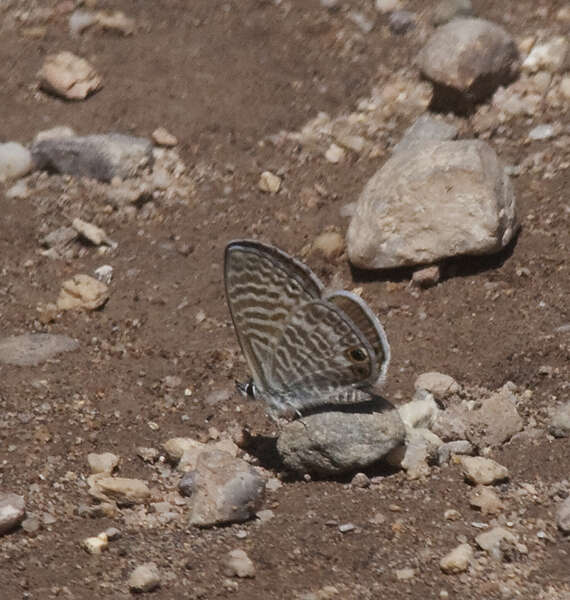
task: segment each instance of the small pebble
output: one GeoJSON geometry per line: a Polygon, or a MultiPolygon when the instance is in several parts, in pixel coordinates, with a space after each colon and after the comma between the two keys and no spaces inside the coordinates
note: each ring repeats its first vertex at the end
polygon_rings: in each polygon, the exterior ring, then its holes
{"type": "Polygon", "coordinates": [[[346,533],[354,530],[355,529],[355,525],[351,523],[344,523],[346,524],[341,524],[337,527],[341,533],[346,533]]]}
{"type": "Polygon", "coordinates": [[[130,590],[136,592],[151,592],[160,586],[160,574],[157,565],[152,562],[144,563],[136,567],[129,577],[128,584],[130,590]]]}
{"type": "Polygon", "coordinates": [[[258,184],[259,189],[264,192],[274,194],[278,192],[281,186],[281,178],[269,171],[264,171],[261,175],[258,184]]]}
{"type": "Polygon", "coordinates": [[[256,571],[253,563],[245,551],[240,549],[236,549],[229,552],[224,561],[223,568],[224,566],[224,574],[229,577],[247,578],[251,578],[255,577],[256,571]]]}

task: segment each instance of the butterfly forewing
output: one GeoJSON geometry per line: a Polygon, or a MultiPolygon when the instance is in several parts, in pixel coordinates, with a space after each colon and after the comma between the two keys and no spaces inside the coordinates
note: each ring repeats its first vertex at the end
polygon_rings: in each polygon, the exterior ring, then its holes
{"type": "Polygon", "coordinates": [[[237,336],[251,371],[255,383],[260,390],[267,390],[270,386],[268,382],[268,371],[276,342],[281,338],[283,327],[292,311],[308,301],[320,297],[322,290],[322,284],[307,267],[275,248],[254,241],[242,240],[229,243],[225,254],[225,283],[227,300],[237,336]]]}

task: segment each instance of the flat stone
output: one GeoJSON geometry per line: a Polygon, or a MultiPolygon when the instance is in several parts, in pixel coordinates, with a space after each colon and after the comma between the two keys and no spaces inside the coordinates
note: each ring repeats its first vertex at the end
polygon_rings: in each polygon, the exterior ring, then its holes
{"type": "Polygon", "coordinates": [[[462,140],[425,144],[421,149],[398,152],[369,180],[360,196],[347,233],[347,248],[351,263],[359,268],[376,269],[435,263],[445,258],[462,255],[479,255],[496,253],[509,243],[519,228],[514,192],[508,176],[491,146],[480,140],[462,140]]]}
{"type": "Polygon", "coordinates": [[[503,508],[503,504],[499,497],[493,489],[485,486],[478,485],[477,487],[472,490],[469,497],[469,501],[471,506],[480,510],[483,515],[497,515],[503,508]]]}
{"type": "Polygon", "coordinates": [[[82,100],[102,87],[102,80],[90,63],[84,59],[69,52],[65,51],[57,54],[51,54],[47,56],[38,75],[40,87],[46,91],[70,100],[82,100]]]}
{"type": "Polygon", "coordinates": [[[379,412],[350,412],[330,411],[310,415],[287,424],[283,429],[277,443],[277,449],[285,465],[288,469],[302,473],[311,473],[319,475],[334,475],[346,472],[361,470],[380,460],[396,447],[404,443],[405,435],[405,428],[397,410],[392,408],[379,412]]]}
{"type": "Polygon", "coordinates": [[[0,363],[21,366],[34,366],[51,359],[61,353],[73,351],[79,349],[79,342],[64,335],[52,334],[31,333],[15,336],[0,339],[0,363]]]}
{"type": "Polygon", "coordinates": [[[44,139],[34,142],[32,149],[32,155],[36,168],[81,177],[87,177],[107,182],[116,177],[123,179],[134,176],[142,169],[153,163],[152,144],[148,139],[115,133],[108,133],[96,135],[52,138],[44,139]]]}
{"type": "Polygon", "coordinates": [[[503,556],[503,550],[506,545],[515,545],[517,542],[517,538],[513,533],[502,527],[494,527],[494,528],[478,535],[475,539],[477,544],[481,549],[486,551],[490,556],[497,560],[502,560],[503,556]]]}
{"type": "Polygon", "coordinates": [[[461,463],[464,476],[469,481],[476,484],[487,485],[509,478],[509,472],[507,468],[491,459],[483,457],[461,456],[461,463]]]}
{"type": "Polygon", "coordinates": [[[475,450],[474,446],[467,440],[457,440],[444,443],[438,448],[438,464],[442,465],[448,463],[453,455],[472,455],[475,450]]]}
{"type": "Polygon", "coordinates": [[[0,493],[0,536],[12,531],[20,525],[24,519],[26,513],[24,497],[13,493],[0,493]]]}
{"type": "Polygon", "coordinates": [[[57,301],[57,308],[60,310],[75,310],[79,309],[92,310],[99,308],[105,304],[109,297],[108,286],[102,282],[86,274],[78,274],[71,279],[64,282],[57,301]]]}
{"type": "Polygon", "coordinates": [[[119,464],[119,459],[115,454],[108,452],[103,453],[89,453],[87,457],[88,463],[92,473],[94,474],[99,473],[106,473],[110,474],[119,464]]]}
{"type": "Polygon", "coordinates": [[[90,487],[88,491],[90,495],[102,501],[115,501],[118,506],[130,506],[136,504],[142,504],[146,502],[150,499],[151,493],[146,483],[142,480],[129,478],[107,476],[104,474],[97,474],[89,477],[88,480],[90,487]]]}

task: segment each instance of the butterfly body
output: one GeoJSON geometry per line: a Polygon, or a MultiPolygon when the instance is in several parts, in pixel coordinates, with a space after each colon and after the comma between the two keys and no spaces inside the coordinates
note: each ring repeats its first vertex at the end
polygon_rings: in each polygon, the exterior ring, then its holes
{"type": "Polygon", "coordinates": [[[293,416],[324,405],[355,404],[370,399],[370,388],[384,377],[389,361],[389,347],[382,327],[365,303],[356,295],[343,291],[325,293],[323,285],[308,267],[275,247],[249,240],[237,240],[227,244],[225,256],[225,283],[227,300],[237,336],[253,377],[252,394],[265,402],[270,414],[280,416],[293,416]]]}

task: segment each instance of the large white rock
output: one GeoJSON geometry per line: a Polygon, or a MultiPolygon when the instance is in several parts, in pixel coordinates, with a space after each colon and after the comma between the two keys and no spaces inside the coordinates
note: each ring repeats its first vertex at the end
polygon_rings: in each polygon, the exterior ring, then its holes
{"type": "Polygon", "coordinates": [[[32,156],[29,150],[17,142],[0,143],[0,182],[24,176],[32,170],[32,156]]]}
{"type": "Polygon", "coordinates": [[[518,229],[515,196],[509,178],[493,149],[485,142],[478,140],[461,140],[440,142],[397,153],[369,180],[360,196],[347,233],[347,247],[350,260],[355,266],[368,269],[389,268],[435,262],[447,257],[462,255],[479,255],[497,252],[508,244],[518,229]]]}

